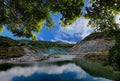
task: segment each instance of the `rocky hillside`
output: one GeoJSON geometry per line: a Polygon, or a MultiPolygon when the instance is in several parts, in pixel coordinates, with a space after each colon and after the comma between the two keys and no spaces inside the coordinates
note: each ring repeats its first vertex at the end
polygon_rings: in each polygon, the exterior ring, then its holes
{"type": "Polygon", "coordinates": [[[18,57],[23,56],[24,52],[23,48],[16,45],[16,41],[11,39],[12,38],[4,37],[0,36],[0,59],[4,59],[14,57],[18,57]]]}
{"type": "Polygon", "coordinates": [[[93,52],[97,52],[108,49],[112,46],[114,45],[114,41],[112,37],[108,36],[107,37],[105,33],[97,32],[99,33],[93,33],[85,38],[85,39],[73,46],[70,50],[71,52],[76,53],[82,53],[93,52]]]}
{"type": "Polygon", "coordinates": [[[33,50],[37,53],[43,54],[44,53],[56,53],[56,51],[57,49],[57,53],[62,51],[65,52],[63,51],[67,52],[68,49],[74,46],[72,45],[74,44],[70,44],[64,43],[59,44],[56,42],[41,41],[24,40],[14,40],[8,37],[6,37],[0,36],[0,59],[5,59],[15,57],[20,57],[24,55],[25,54],[24,52],[24,48],[29,48],[27,49],[33,50]]]}

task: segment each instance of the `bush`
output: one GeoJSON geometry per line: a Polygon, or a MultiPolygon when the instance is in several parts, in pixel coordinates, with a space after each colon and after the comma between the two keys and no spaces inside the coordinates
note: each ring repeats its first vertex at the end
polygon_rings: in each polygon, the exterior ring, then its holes
{"type": "Polygon", "coordinates": [[[118,45],[116,45],[112,47],[109,52],[109,60],[110,64],[118,64],[116,65],[120,66],[120,46],[118,45]]]}
{"type": "Polygon", "coordinates": [[[3,48],[14,46],[10,43],[5,41],[6,42],[2,41],[4,42],[0,42],[0,47],[5,47],[3,48]]]}
{"type": "Polygon", "coordinates": [[[115,38],[116,42],[114,46],[110,48],[109,52],[109,56],[108,57],[109,63],[113,65],[114,64],[118,65],[120,68],[120,37],[117,35],[115,38]]]}
{"type": "Polygon", "coordinates": [[[15,46],[15,45],[12,39],[11,39],[7,37],[1,37],[0,35],[0,48],[6,48],[10,47],[15,46]]]}
{"type": "Polygon", "coordinates": [[[15,57],[19,57],[24,55],[24,49],[20,47],[14,46],[15,47],[10,47],[6,49],[7,48],[0,48],[0,59],[6,59],[15,57]]]}

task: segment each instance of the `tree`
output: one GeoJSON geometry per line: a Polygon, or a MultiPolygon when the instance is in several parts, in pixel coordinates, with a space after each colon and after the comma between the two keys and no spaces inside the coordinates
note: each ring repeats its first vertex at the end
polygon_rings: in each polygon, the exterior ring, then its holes
{"type": "MultiPolygon", "coordinates": [[[[83,8],[84,4],[84,0],[18,0],[0,0],[0,30],[1,32],[4,24],[10,31],[14,33],[14,35],[22,37],[24,36],[30,38],[28,37],[32,37],[34,39],[36,38],[33,32],[39,32],[42,27],[42,26],[44,22],[48,23],[46,24],[48,28],[53,27],[54,23],[53,24],[52,19],[50,16],[51,13],[61,13],[62,15],[61,22],[61,26],[66,26],[72,24],[76,19],[80,17],[82,13],[81,9],[83,8]]],[[[114,17],[116,14],[120,13],[120,0],[90,0],[90,2],[91,6],[86,7],[87,14],[84,15],[85,17],[90,19],[89,25],[91,25],[91,27],[95,27],[97,30],[98,31],[104,31],[109,33],[107,34],[114,34],[114,37],[116,41],[117,42],[118,34],[114,33],[114,31],[120,32],[119,25],[115,22],[114,17]]],[[[118,44],[120,44],[119,43],[115,43],[118,44]]],[[[118,49],[119,51],[119,48],[118,49]]]]}
{"type": "Polygon", "coordinates": [[[14,0],[0,0],[0,29],[2,32],[2,28],[4,24],[10,31],[14,33],[15,37],[16,36],[24,37],[23,36],[30,38],[29,37],[35,38],[35,36],[33,32],[39,32],[42,27],[43,23],[46,22],[47,27],[51,27],[55,24],[54,23],[50,17],[50,14],[53,13],[61,13],[63,15],[61,19],[61,25],[64,26],[71,24],[78,18],[80,17],[81,13],[81,9],[84,4],[84,1],[82,0],[18,0],[20,1],[14,0]]]}
{"type": "Polygon", "coordinates": [[[115,21],[114,16],[115,18],[115,15],[120,13],[120,0],[109,0],[111,1],[107,0],[91,0],[91,3],[92,5],[88,7],[86,7],[87,13],[85,16],[87,17],[85,18],[90,18],[89,26],[90,24],[91,26],[96,28],[98,32],[99,31],[105,31],[107,36],[108,34],[113,35],[113,37],[115,40],[115,46],[111,47],[109,51],[108,59],[110,64],[117,64],[120,68],[120,37],[119,39],[120,34],[120,30],[119,26],[115,21]]]}
{"type": "Polygon", "coordinates": [[[112,1],[106,0],[91,0],[91,3],[92,5],[88,7],[86,7],[87,13],[85,16],[88,18],[90,18],[90,22],[89,23],[92,27],[96,27],[97,30],[102,31],[114,30],[118,30],[119,27],[117,23],[116,23],[114,18],[116,14],[118,14],[120,11],[120,7],[119,3],[120,5],[120,0],[110,0],[112,1]]]}
{"type": "Polygon", "coordinates": [[[120,34],[120,30],[117,34],[119,34],[119,35],[115,36],[118,38],[116,38],[116,42],[114,46],[110,48],[109,53],[108,59],[110,64],[113,65],[118,65],[120,68],[120,37],[119,39],[120,34]]]}

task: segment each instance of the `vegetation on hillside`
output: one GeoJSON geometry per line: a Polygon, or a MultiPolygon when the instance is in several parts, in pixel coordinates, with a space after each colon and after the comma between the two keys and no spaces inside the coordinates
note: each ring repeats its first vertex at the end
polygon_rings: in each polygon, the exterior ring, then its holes
{"type": "Polygon", "coordinates": [[[119,75],[120,77],[120,40],[119,35],[120,37],[120,32],[118,31],[119,32],[114,31],[114,34],[110,35],[112,34],[107,35],[109,34],[106,34],[106,32],[99,32],[93,33],[85,38],[84,41],[83,39],[81,43],[80,41],[80,44],[86,41],[93,41],[91,40],[96,41],[94,40],[98,41],[102,39],[103,39],[107,40],[102,42],[110,41],[111,43],[115,42],[114,43],[112,47],[109,47],[109,49],[102,50],[98,52],[89,52],[89,53],[85,55],[85,60],[83,61],[78,61],[78,60],[76,61],[83,69],[89,73],[94,76],[98,76],[98,77],[100,76],[108,78],[115,81],[119,81],[120,80],[119,75]],[[117,37],[116,39],[114,38],[117,37]],[[94,68],[93,66],[94,64],[94,68]],[[99,40],[96,40],[97,39],[99,40]]]}
{"type": "Polygon", "coordinates": [[[18,57],[24,55],[24,50],[23,50],[25,47],[36,51],[37,53],[37,50],[44,50],[42,51],[47,50],[51,49],[49,48],[54,48],[59,50],[63,49],[67,49],[66,50],[72,47],[74,45],[72,44],[59,44],[55,42],[42,41],[38,41],[26,40],[12,40],[11,38],[5,37],[0,37],[0,58],[5,59],[3,58],[18,57]]]}
{"type": "Polygon", "coordinates": [[[95,61],[83,59],[79,60],[80,61],[76,60],[75,59],[75,63],[78,65],[87,72],[92,75],[98,77],[103,77],[111,80],[118,81],[120,80],[120,76],[119,78],[120,74],[120,71],[119,70],[115,70],[115,68],[108,65],[105,66],[102,62],[95,61]]]}
{"type": "MultiPolygon", "coordinates": [[[[90,2],[84,8],[86,13],[82,13],[83,6],[86,5],[84,1],[86,0],[22,0],[18,1],[14,0],[0,0],[0,31],[2,31],[3,27],[6,26],[14,35],[22,37],[32,37],[33,39],[37,39],[36,38],[33,32],[39,32],[43,25],[44,24],[49,28],[54,27],[54,23],[52,19],[51,18],[51,14],[60,13],[62,14],[62,18],[61,18],[59,23],[64,27],[65,26],[71,25],[78,17],[79,19],[81,15],[85,17],[86,18],[90,19],[89,24],[91,27],[95,27],[95,30],[105,32],[105,34],[112,35],[113,35],[113,37],[116,42],[115,46],[114,46],[110,49],[109,60],[111,64],[111,59],[113,64],[113,62],[119,66],[120,66],[120,62],[119,58],[120,54],[119,48],[120,50],[120,42],[119,38],[120,34],[117,34],[120,32],[119,23],[116,23],[115,20],[115,16],[120,13],[120,0],[110,0],[112,1],[106,0],[89,0],[90,2]],[[113,57],[115,58],[110,58],[113,57]]],[[[8,48],[13,44],[9,44],[7,43],[2,46],[9,46],[6,48],[8,48]]],[[[41,45],[41,47],[47,48],[45,47],[41,45]]]]}
{"type": "Polygon", "coordinates": [[[64,44],[59,44],[56,42],[42,41],[38,41],[24,40],[19,40],[17,41],[19,46],[30,46],[37,47],[41,49],[43,48],[43,49],[47,48],[56,47],[62,47],[69,48],[73,46],[73,44],[66,44],[68,43],[64,44]]]}
{"type": "Polygon", "coordinates": [[[109,34],[108,34],[105,32],[93,32],[93,33],[83,39],[82,41],[86,41],[98,39],[103,39],[110,40],[114,40],[114,39],[113,35],[109,34]]]}
{"type": "Polygon", "coordinates": [[[109,34],[105,32],[97,32],[93,33],[88,36],[83,40],[82,41],[82,42],[91,40],[100,39],[104,39],[110,41],[112,42],[110,43],[115,42],[115,45],[114,46],[109,48],[109,49],[106,50],[110,52],[107,52],[107,58],[106,55],[106,54],[104,50],[101,50],[101,53],[91,53],[85,56],[90,59],[92,59],[100,58],[101,59],[108,59],[105,61],[109,61],[109,64],[114,65],[120,66],[120,40],[119,35],[120,37],[120,31],[119,30],[117,31],[112,31],[112,34],[109,33],[109,34]],[[106,58],[104,58],[105,56],[106,58]]]}
{"type": "Polygon", "coordinates": [[[40,41],[33,41],[23,40],[19,40],[21,41],[17,41],[19,46],[24,46],[35,51],[40,54],[49,53],[47,54],[52,54],[56,53],[60,54],[68,52],[68,49],[74,46],[72,45],[74,44],[70,44],[66,43],[60,44],[56,42],[40,41]]]}
{"type": "Polygon", "coordinates": [[[24,51],[22,47],[18,47],[16,44],[16,41],[11,39],[7,37],[0,37],[0,59],[4,59],[12,57],[18,57],[23,55],[24,53],[24,51]]]}
{"type": "Polygon", "coordinates": [[[116,32],[116,34],[115,34],[116,36],[115,36],[115,40],[117,40],[115,41],[115,45],[113,47],[110,48],[110,50],[109,50],[109,57],[108,58],[109,59],[109,62],[111,65],[116,65],[120,67],[120,37],[119,37],[120,36],[120,31],[119,32],[116,32]],[[116,34],[117,34],[117,35],[116,34]]]}
{"type": "Polygon", "coordinates": [[[88,13],[84,15],[88,18],[90,18],[89,25],[93,26],[91,27],[96,27],[94,28],[98,31],[106,32],[106,35],[110,35],[113,36],[114,40],[116,41],[115,44],[116,42],[115,46],[113,46],[110,50],[109,54],[109,58],[108,58],[110,62],[108,63],[113,64],[113,62],[119,66],[120,66],[120,60],[118,59],[120,59],[119,55],[120,57],[120,53],[119,51],[120,47],[119,47],[120,45],[119,40],[120,32],[119,23],[116,23],[115,20],[115,16],[120,13],[120,0],[110,0],[112,1],[106,0],[90,0],[91,2],[91,6],[89,6],[86,8],[87,12],[88,13]],[[115,61],[112,61],[113,60],[115,61]]]}

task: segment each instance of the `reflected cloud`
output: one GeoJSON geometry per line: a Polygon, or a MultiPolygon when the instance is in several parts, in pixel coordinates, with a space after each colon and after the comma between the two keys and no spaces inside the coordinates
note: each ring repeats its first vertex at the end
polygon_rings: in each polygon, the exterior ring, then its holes
{"type": "MultiPolygon", "coordinates": [[[[56,76],[60,75],[62,76],[66,74],[67,72],[70,76],[70,72],[71,73],[75,74],[73,77],[74,78],[76,79],[74,81],[78,80],[76,81],[78,81],[82,79],[87,79],[87,78],[91,79],[86,81],[91,81],[89,80],[97,81],[104,81],[102,80],[106,81],[110,81],[109,80],[100,78],[96,78],[91,76],[88,74],[78,66],[74,64],[65,64],[67,65],[58,66],[56,65],[38,66],[22,67],[15,67],[6,71],[1,71],[0,74],[0,81],[11,81],[16,77],[20,78],[21,77],[27,78],[28,76],[28,78],[32,77],[36,72],[38,76],[39,74],[39,78],[42,74],[46,74],[45,75],[47,79],[47,76],[51,76],[52,75],[56,76]]],[[[35,80],[31,80],[29,81],[33,81],[35,80]]],[[[71,78],[72,78],[72,77],[68,77],[71,78]]],[[[59,78],[58,76],[57,78],[59,78]]],[[[16,81],[15,79],[14,81],[16,81]]],[[[60,81],[62,81],[61,79],[60,81]]]]}

